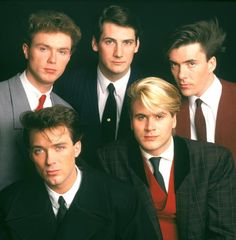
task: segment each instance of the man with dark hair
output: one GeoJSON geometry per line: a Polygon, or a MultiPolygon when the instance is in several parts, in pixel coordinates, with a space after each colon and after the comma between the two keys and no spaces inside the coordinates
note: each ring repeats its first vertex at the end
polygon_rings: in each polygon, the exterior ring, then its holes
{"type": "Polygon", "coordinates": [[[217,63],[217,57],[224,49],[223,44],[226,35],[219,26],[217,21],[201,21],[191,24],[182,26],[174,31],[170,38],[167,53],[172,73],[182,93],[186,97],[178,115],[178,124],[176,129],[177,134],[186,137],[216,143],[224,146],[228,148],[232,151],[235,163],[236,163],[236,113],[235,109],[236,101],[236,84],[228,82],[218,78],[214,73],[217,63]]]}
{"type": "Polygon", "coordinates": [[[57,83],[55,87],[57,93],[74,107],[80,114],[84,133],[82,155],[89,161],[94,161],[94,154],[97,148],[105,143],[121,138],[130,134],[130,124],[128,111],[126,105],[126,89],[130,84],[142,76],[141,71],[131,66],[134,56],[138,51],[140,43],[140,38],[141,32],[140,25],[136,17],[126,8],[112,4],[104,9],[98,19],[96,24],[92,39],[92,47],[93,51],[98,53],[98,64],[95,66],[89,66],[84,69],[77,69],[66,74],[57,83]]]}
{"type": "Polygon", "coordinates": [[[63,104],[69,106],[64,100],[52,92],[53,84],[63,73],[70,59],[72,53],[80,39],[81,35],[80,29],[69,17],[62,13],[53,11],[42,11],[31,14],[28,21],[26,36],[22,46],[24,55],[27,61],[27,65],[25,71],[16,75],[8,80],[4,81],[0,83],[0,113],[1,117],[0,124],[0,189],[23,177],[26,177],[31,171],[26,160],[27,156],[22,145],[22,127],[19,120],[19,115],[23,112],[29,110],[37,110],[43,107],[47,107],[56,104],[63,104]]]}
{"type": "MultiPolygon", "coordinates": [[[[142,240],[146,238],[149,240],[156,240],[154,229],[150,223],[148,218],[132,187],[112,177],[88,167],[82,160],[78,161],[78,168],[75,163],[75,159],[79,156],[81,149],[81,133],[79,117],[75,110],[61,105],[54,106],[42,109],[38,111],[30,111],[23,114],[21,120],[24,130],[24,139],[29,151],[30,156],[39,174],[38,178],[36,177],[29,181],[18,182],[9,186],[0,193],[0,236],[5,236],[7,240],[14,240],[18,239],[25,240],[70,240],[74,239],[89,240],[142,240]]],[[[4,237],[0,240],[5,240],[4,237]]]]}

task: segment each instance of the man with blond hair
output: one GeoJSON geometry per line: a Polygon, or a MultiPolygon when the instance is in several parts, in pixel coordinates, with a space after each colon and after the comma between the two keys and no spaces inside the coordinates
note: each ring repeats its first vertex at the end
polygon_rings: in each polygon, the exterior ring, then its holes
{"type": "Polygon", "coordinates": [[[181,98],[177,89],[169,83],[159,78],[149,77],[136,82],[129,88],[131,126],[134,137],[108,145],[98,151],[98,161],[101,169],[127,182],[131,182],[135,187],[146,208],[153,225],[156,229],[157,239],[171,240],[208,239],[235,239],[236,219],[236,214],[234,205],[236,197],[236,173],[233,163],[231,153],[226,149],[211,143],[207,143],[186,139],[172,135],[177,124],[176,116],[181,104],[181,98]]]}

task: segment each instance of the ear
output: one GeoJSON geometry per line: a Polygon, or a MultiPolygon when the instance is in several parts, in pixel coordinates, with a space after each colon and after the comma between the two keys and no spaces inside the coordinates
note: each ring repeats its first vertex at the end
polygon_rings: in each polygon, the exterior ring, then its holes
{"type": "Polygon", "coordinates": [[[75,152],[74,150],[75,154],[75,158],[78,157],[81,151],[81,141],[77,141],[74,145],[74,148],[75,152]]]}
{"type": "Polygon", "coordinates": [[[23,52],[26,60],[27,59],[28,61],[29,55],[29,47],[25,42],[22,46],[23,52]]]}
{"type": "Polygon", "coordinates": [[[173,122],[172,129],[175,129],[177,124],[176,114],[174,114],[173,118],[173,122]]]}
{"type": "Polygon", "coordinates": [[[94,36],[92,38],[92,43],[91,41],[93,51],[97,52],[98,50],[98,44],[94,36]]]}
{"type": "Polygon", "coordinates": [[[213,71],[215,70],[217,65],[217,61],[215,56],[211,57],[208,61],[208,69],[209,73],[215,72],[213,71]]]}
{"type": "Polygon", "coordinates": [[[137,53],[140,45],[139,37],[136,42],[136,43],[135,51],[133,52],[137,53]]]}

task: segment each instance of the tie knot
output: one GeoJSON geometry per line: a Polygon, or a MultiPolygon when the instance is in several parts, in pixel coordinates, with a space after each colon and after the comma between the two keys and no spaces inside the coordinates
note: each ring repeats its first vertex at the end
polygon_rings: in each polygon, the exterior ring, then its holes
{"type": "Polygon", "coordinates": [[[160,163],[161,157],[153,157],[149,159],[149,160],[154,168],[155,169],[159,169],[159,165],[160,163]]]}
{"type": "Polygon", "coordinates": [[[109,93],[113,94],[115,90],[115,88],[113,84],[111,82],[108,86],[108,89],[109,93]]]}
{"type": "Polygon", "coordinates": [[[58,200],[59,206],[65,206],[65,202],[66,203],[63,197],[61,195],[58,200]]]}
{"type": "Polygon", "coordinates": [[[202,102],[203,101],[199,98],[197,98],[195,102],[196,102],[196,106],[199,107],[201,106],[202,102]]]}

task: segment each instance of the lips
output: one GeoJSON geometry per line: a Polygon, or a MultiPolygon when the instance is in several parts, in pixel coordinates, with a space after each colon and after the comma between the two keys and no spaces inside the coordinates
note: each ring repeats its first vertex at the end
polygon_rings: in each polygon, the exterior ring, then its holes
{"type": "Polygon", "coordinates": [[[57,175],[59,172],[59,170],[48,170],[46,171],[47,175],[52,176],[57,175]]]}
{"type": "Polygon", "coordinates": [[[45,68],[45,70],[44,68],[45,72],[53,74],[54,73],[56,73],[56,69],[45,68]]]}

